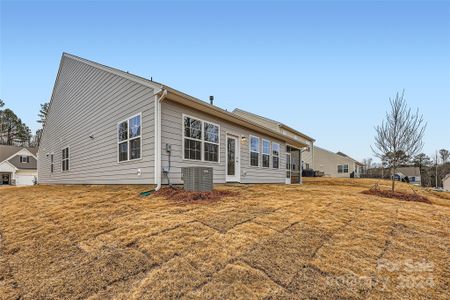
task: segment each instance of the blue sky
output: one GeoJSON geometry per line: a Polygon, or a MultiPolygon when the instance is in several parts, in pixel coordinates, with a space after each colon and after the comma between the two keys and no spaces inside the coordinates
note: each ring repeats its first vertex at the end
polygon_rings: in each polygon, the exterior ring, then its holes
{"type": "Polygon", "coordinates": [[[316,1],[312,2],[270,1],[257,2],[181,1],[150,2],[138,1],[45,1],[0,1],[0,97],[35,131],[39,126],[36,122],[39,104],[49,100],[61,54],[64,51],[156,80],[201,99],[207,100],[209,95],[214,95],[218,106],[230,110],[237,107],[281,121],[315,138],[318,145],[334,151],[340,150],[358,159],[372,156],[370,146],[373,142],[374,126],[381,122],[388,107],[388,98],[405,88],[407,101],[412,108],[419,108],[428,124],[425,139],[424,153],[432,154],[437,149],[450,147],[450,2],[416,1],[389,2],[385,1],[316,1]]]}

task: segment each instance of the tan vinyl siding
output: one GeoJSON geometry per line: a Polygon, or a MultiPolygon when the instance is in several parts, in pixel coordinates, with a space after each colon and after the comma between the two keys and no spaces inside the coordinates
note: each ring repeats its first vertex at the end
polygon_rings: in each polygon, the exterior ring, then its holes
{"type": "Polygon", "coordinates": [[[127,79],[99,69],[71,58],[64,57],[62,61],[58,79],[56,83],[47,121],[39,150],[38,167],[40,183],[93,184],[148,184],[154,182],[154,97],[152,89],[127,79]],[[117,163],[117,123],[142,112],[141,128],[142,132],[142,156],[140,160],[117,163]],[[66,172],[61,172],[61,152],[64,147],[69,147],[70,161],[70,170],[66,172]],[[50,153],[54,154],[54,172],[50,173],[50,153]],[[138,176],[138,169],[142,171],[138,176]],[[90,135],[95,137],[91,140],[90,135]]]}
{"type": "Polygon", "coordinates": [[[356,170],[355,169],[356,164],[355,161],[347,157],[342,156],[327,150],[314,146],[314,169],[325,173],[325,176],[330,177],[350,177],[350,173],[356,170]],[[338,165],[343,165],[348,163],[348,173],[338,173],[338,165]]]}
{"type": "Polygon", "coordinates": [[[314,147],[311,147],[309,151],[306,151],[306,148],[302,153],[302,160],[303,160],[305,164],[304,166],[306,169],[306,164],[309,164],[310,169],[314,169],[314,162],[313,158],[314,154],[314,147]]]}
{"type": "MultiPolygon", "coordinates": [[[[241,179],[241,183],[284,183],[286,171],[285,168],[285,157],[286,143],[248,130],[204,113],[169,101],[162,102],[162,124],[161,129],[162,133],[162,167],[168,167],[168,156],[165,148],[167,143],[171,144],[172,149],[170,179],[172,183],[178,184],[182,183],[181,178],[181,168],[189,166],[212,166],[214,170],[214,183],[225,183],[225,153],[226,133],[239,135],[240,145],[241,179]],[[182,115],[184,114],[220,125],[220,155],[219,162],[209,162],[184,160],[182,150],[182,130],[183,126],[182,115]],[[255,167],[251,167],[249,161],[249,135],[254,135],[280,144],[280,165],[279,169],[272,169],[272,159],[269,168],[255,167]],[[245,143],[241,139],[242,135],[246,137],[245,143]]],[[[162,183],[166,185],[167,179],[162,175],[162,183]]]]}

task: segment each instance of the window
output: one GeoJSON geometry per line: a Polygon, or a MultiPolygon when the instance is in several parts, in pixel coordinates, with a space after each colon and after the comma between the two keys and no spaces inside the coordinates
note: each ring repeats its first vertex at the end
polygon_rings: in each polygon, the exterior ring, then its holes
{"type": "Polygon", "coordinates": [[[348,164],[344,164],[346,165],[338,165],[338,173],[348,173],[348,164]]]}
{"type": "Polygon", "coordinates": [[[259,142],[260,142],[259,138],[254,136],[250,136],[250,165],[253,166],[259,166],[259,147],[260,149],[259,142]]]}
{"type": "Polygon", "coordinates": [[[267,168],[269,168],[270,160],[270,141],[266,140],[263,139],[262,146],[262,167],[267,168]]]}
{"type": "Polygon", "coordinates": [[[306,163],[305,166],[306,170],[309,170],[310,168],[310,167],[309,163],[306,163]]]}
{"type": "Polygon", "coordinates": [[[278,169],[279,167],[279,161],[280,149],[280,145],[277,143],[273,143],[272,146],[273,166],[272,164],[273,168],[278,169]]]}
{"type": "Polygon", "coordinates": [[[21,155],[20,158],[20,162],[23,163],[29,163],[29,156],[21,155]]]}
{"type": "Polygon", "coordinates": [[[123,121],[118,124],[118,162],[139,159],[141,158],[141,146],[142,142],[141,135],[141,113],[123,121]]]}
{"type": "Polygon", "coordinates": [[[52,154],[50,154],[50,172],[53,173],[54,171],[54,155],[52,154]]]}
{"type": "Polygon", "coordinates": [[[62,171],[68,171],[69,169],[69,147],[67,147],[62,150],[62,171]]]}
{"type": "Polygon", "coordinates": [[[184,159],[197,160],[202,161],[200,160],[215,162],[219,162],[219,150],[220,130],[218,125],[188,116],[183,116],[184,159]]]}
{"type": "Polygon", "coordinates": [[[219,160],[219,126],[206,122],[204,122],[204,160],[207,161],[218,162],[219,160]]]}

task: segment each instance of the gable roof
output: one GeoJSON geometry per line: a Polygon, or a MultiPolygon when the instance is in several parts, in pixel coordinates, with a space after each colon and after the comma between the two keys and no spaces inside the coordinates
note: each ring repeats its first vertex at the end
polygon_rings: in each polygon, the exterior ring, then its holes
{"type": "Polygon", "coordinates": [[[27,147],[16,146],[8,145],[0,145],[0,163],[11,158],[17,153],[23,149],[25,149],[30,152],[33,156],[36,156],[37,150],[37,148],[27,147]]]}
{"type": "Polygon", "coordinates": [[[9,166],[10,169],[16,171],[18,170],[14,165],[9,162],[10,161],[4,160],[6,161],[0,162],[0,169],[4,171],[5,171],[5,166],[9,166]]]}
{"type": "MultiPolygon", "coordinates": [[[[314,142],[316,140],[295,129],[281,122],[265,117],[237,108],[236,108],[231,112],[238,115],[239,116],[245,116],[246,114],[251,116],[255,118],[255,119],[259,119],[268,123],[274,124],[273,125],[273,126],[277,126],[281,128],[283,128],[292,132],[306,139],[307,140],[314,142]]],[[[263,125],[264,127],[264,124],[260,124],[263,125]]]]}
{"type": "Polygon", "coordinates": [[[167,92],[166,98],[171,101],[193,108],[246,128],[266,135],[280,140],[285,141],[294,146],[301,147],[309,146],[302,142],[289,137],[269,128],[263,126],[232,113],[206,102],[184,93],[163,84],[114,68],[67,53],[63,53],[60,65],[50,101],[49,110],[50,112],[57,81],[58,82],[62,65],[67,58],[72,59],[102,70],[130,80],[156,90],[166,90],[167,92]]]}

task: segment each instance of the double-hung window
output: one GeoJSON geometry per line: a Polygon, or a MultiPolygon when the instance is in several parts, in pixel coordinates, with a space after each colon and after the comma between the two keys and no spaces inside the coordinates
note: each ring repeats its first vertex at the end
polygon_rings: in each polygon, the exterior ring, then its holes
{"type": "Polygon", "coordinates": [[[280,145],[277,143],[273,143],[272,146],[272,150],[273,164],[273,168],[278,169],[279,167],[279,163],[280,149],[280,145]]]}
{"type": "Polygon", "coordinates": [[[62,171],[68,171],[69,169],[69,158],[70,160],[69,151],[69,147],[65,147],[67,148],[62,149],[62,171]]]}
{"type": "Polygon", "coordinates": [[[117,128],[118,138],[118,158],[119,162],[133,160],[141,158],[141,147],[142,141],[141,137],[142,133],[141,126],[141,114],[129,118],[119,123],[117,128]]]}
{"type": "Polygon", "coordinates": [[[207,161],[218,162],[219,158],[219,126],[209,123],[205,121],[203,124],[204,124],[204,160],[207,161]]]}
{"type": "Polygon", "coordinates": [[[259,166],[259,162],[260,144],[259,146],[260,141],[259,137],[254,136],[250,136],[250,165],[253,166],[259,166]]]}
{"type": "Polygon", "coordinates": [[[202,136],[202,121],[194,119],[190,117],[184,117],[184,158],[187,159],[197,160],[201,160],[202,136]]]}
{"type": "Polygon", "coordinates": [[[220,133],[220,129],[218,125],[189,116],[183,116],[183,131],[184,159],[215,162],[219,162],[219,151],[220,133]]]}
{"type": "Polygon", "coordinates": [[[338,165],[338,173],[348,173],[348,164],[344,164],[346,165],[338,165]]]}
{"type": "Polygon", "coordinates": [[[262,167],[267,168],[269,168],[270,162],[270,141],[262,139],[262,167]]]}
{"type": "Polygon", "coordinates": [[[20,158],[20,162],[23,163],[29,163],[29,156],[21,155],[20,158]]]}

